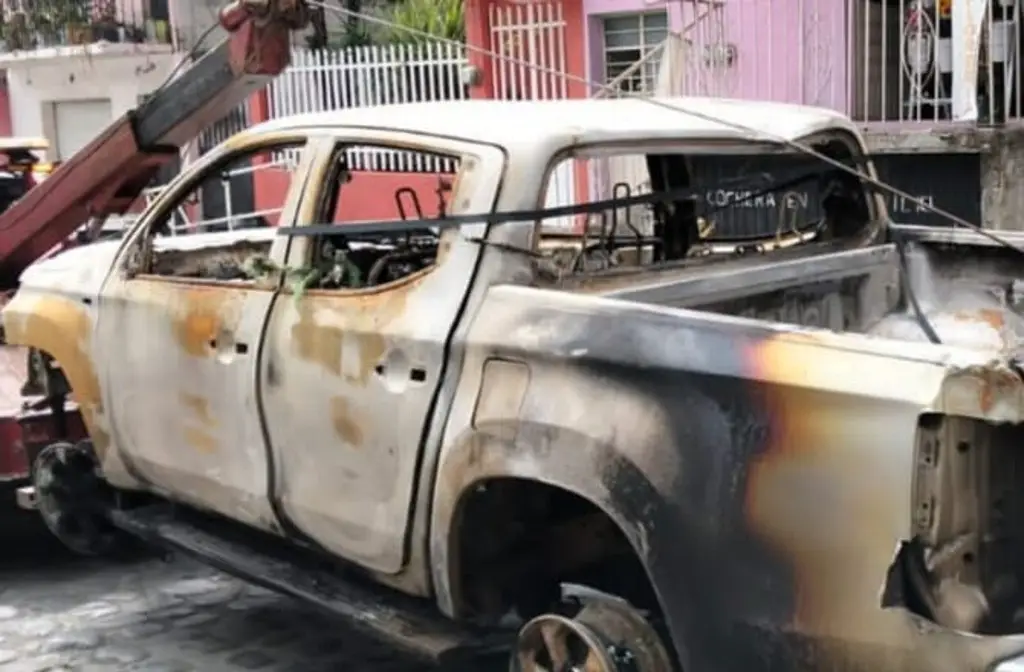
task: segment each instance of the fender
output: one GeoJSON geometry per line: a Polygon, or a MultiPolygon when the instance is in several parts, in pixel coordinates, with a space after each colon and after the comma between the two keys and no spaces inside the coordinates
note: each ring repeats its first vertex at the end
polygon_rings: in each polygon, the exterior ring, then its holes
{"type": "Polygon", "coordinates": [[[35,348],[46,352],[59,364],[71,388],[90,437],[93,441],[99,459],[103,462],[110,444],[110,434],[104,407],[100,379],[97,373],[92,337],[94,326],[94,317],[87,306],[66,297],[32,292],[24,289],[19,291],[1,312],[6,344],[35,348]]]}

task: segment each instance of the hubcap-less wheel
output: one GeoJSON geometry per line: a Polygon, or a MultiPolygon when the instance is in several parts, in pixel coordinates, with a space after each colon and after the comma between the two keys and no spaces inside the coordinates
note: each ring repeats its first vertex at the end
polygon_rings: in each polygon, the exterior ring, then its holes
{"type": "Polygon", "coordinates": [[[526,623],[520,631],[511,667],[512,672],[671,672],[673,668],[670,657],[657,632],[639,612],[624,602],[600,602],[587,605],[572,618],[556,614],[542,615],[526,623]]]}
{"type": "Polygon", "coordinates": [[[121,537],[106,516],[112,497],[111,492],[99,476],[95,458],[88,440],[75,444],[60,442],[49,445],[40,452],[35,461],[33,475],[38,510],[47,528],[63,543],[75,552],[86,555],[97,555],[113,551],[121,537]]]}

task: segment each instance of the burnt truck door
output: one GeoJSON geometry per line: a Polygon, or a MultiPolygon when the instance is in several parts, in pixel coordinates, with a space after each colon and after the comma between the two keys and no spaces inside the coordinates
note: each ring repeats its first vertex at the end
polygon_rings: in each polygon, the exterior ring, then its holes
{"type": "Polygon", "coordinates": [[[452,214],[491,211],[504,168],[504,153],[498,148],[403,133],[347,129],[312,172],[301,209],[315,206],[319,225],[329,225],[330,235],[291,235],[288,267],[310,269],[320,281],[300,287],[285,285],[274,302],[266,334],[259,390],[275,463],[277,508],[296,532],[333,553],[381,573],[398,573],[405,564],[405,536],[424,437],[435,406],[442,407],[446,365],[462,350],[451,341],[483,247],[476,239],[486,234],[484,224],[437,232],[429,227],[412,234],[388,232],[386,226],[368,234],[346,234],[346,225],[359,213],[374,211],[387,221],[416,216],[415,200],[428,218],[436,215],[439,188],[452,214]],[[368,171],[381,155],[424,170],[390,194],[368,171]],[[435,173],[452,171],[450,192],[439,184],[435,173]]]}
{"type": "Polygon", "coordinates": [[[246,271],[247,261],[270,255],[274,232],[268,229],[204,234],[201,205],[195,201],[205,182],[241,165],[259,164],[270,174],[267,181],[291,186],[277,191],[276,219],[284,224],[293,224],[306,164],[282,160],[301,155],[305,137],[295,132],[288,135],[244,136],[209,154],[167,187],[128,235],[101,293],[100,340],[104,345],[105,403],[110,413],[115,443],[130,474],[174,499],[268,530],[275,524],[268,494],[268,458],[254,395],[259,339],[276,289],[273,280],[246,271]]]}

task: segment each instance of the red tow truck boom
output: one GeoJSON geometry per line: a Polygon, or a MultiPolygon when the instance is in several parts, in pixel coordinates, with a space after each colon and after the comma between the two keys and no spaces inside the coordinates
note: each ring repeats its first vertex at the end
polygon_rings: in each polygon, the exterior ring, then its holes
{"type": "Polygon", "coordinates": [[[178,156],[181,147],[263,87],[288,66],[290,57],[290,32],[306,26],[309,12],[304,0],[236,0],[220,12],[220,24],[229,34],[229,38],[155,93],[139,107],[126,113],[0,216],[0,289],[14,289],[23,270],[63,241],[91,218],[125,213],[163,164],[178,156]]]}

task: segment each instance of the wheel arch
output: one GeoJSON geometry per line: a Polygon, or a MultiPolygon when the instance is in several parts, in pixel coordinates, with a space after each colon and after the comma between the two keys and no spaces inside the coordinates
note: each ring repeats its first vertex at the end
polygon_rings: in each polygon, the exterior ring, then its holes
{"type": "MultiPolygon", "coordinates": [[[[675,518],[675,507],[647,470],[633,462],[625,451],[571,429],[524,421],[483,431],[472,430],[444,450],[439,466],[432,511],[431,552],[435,588],[442,611],[456,618],[475,618],[472,600],[468,599],[464,567],[466,562],[465,539],[473,540],[474,529],[465,523],[480,500],[480,492],[496,485],[511,485],[513,493],[507,503],[528,505],[519,495],[551,494],[557,502],[573,502],[611,524],[642,572],[654,604],[644,606],[657,608],[668,625],[677,655],[685,667],[684,633],[689,629],[677,598],[681,590],[664,591],[665,570],[682,559],[671,549],[662,549],[653,533],[675,518]]],[[[509,537],[509,528],[501,521],[503,528],[497,537],[509,537]]],[[[557,517],[545,521],[549,526],[563,521],[557,517]]],[[[591,586],[614,593],[605,586],[591,586]]],[[[619,595],[634,600],[637,595],[619,595]]]]}

